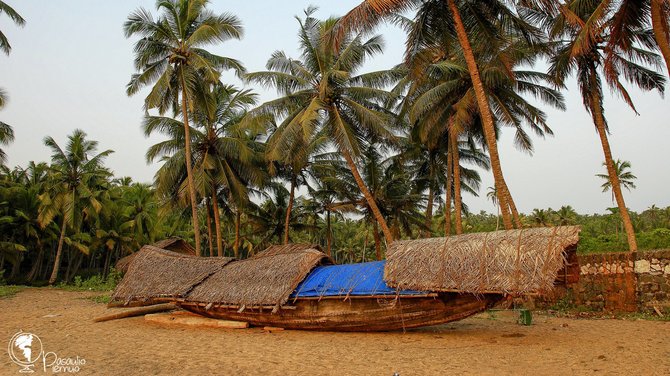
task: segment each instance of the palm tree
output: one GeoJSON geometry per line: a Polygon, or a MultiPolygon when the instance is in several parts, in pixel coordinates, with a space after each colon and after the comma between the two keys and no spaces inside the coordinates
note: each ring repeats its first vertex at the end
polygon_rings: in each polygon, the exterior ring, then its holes
{"type": "MultiPolygon", "coordinates": [[[[487,92],[481,76],[476,55],[470,40],[471,34],[486,35],[487,42],[494,45],[501,40],[499,30],[495,30],[494,20],[507,17],[509,22],[501,22],[501,24],[514,27],[529,26],[529,24],[514,18],[514,13],[500,1],[482,2],[451,0],[429,0],[425,1],[409,0],[366,0],[342,18],[337,34],[338,38],[352,30],[369,30],[385,18],[415,6],[419,7],[419,14],[436,15],[423,25],[417,41],[424,43],[423,35],[432,38],[440,38],[450,33],[455,33],[472,84],[474,97],[478,108],[485,140],[490,154],[491,164],[505,227],[509,229],[513,227],[512,210],[516,207],[504,178],[498,152],[494,117],[487,92]],[[487,26],[487,31],[483,33],[475,28],[487,26]]],[[[409,45],[405,56],[410,57],[417,46],[409,45]]],[[[534,30],[525,34],[526,37],[536,38],[538,34],[534,30]]],[[[522,226],[517,215],[515,222],[517,227],[522,226]]]]}
{"type": "MultiPolygon", "coordinates": [[[[281,239],[284,232],[285,219],[288,208],[289,198],[290,193],[283,184],[276,182],[270,182],[265,188],[263,195],[265,199],[259,206],[251,202],[246,213],[251,230],[254,235],[260,236],[259,242],[255,245],[254,249],[260,249],[281,239]]],[[[316,228],[314,226],[307,223],[308,213],[303,209],[302,200],[295,200],[293,211],[294,212],[289,225],[292,229],[297,231],[316,228]]]]}
{"type": "MultiPolygon", "coordinates": [[[[631,165],[629,161],[622,161],[617,158],[614,162],[614,169],[619,181],[620,185],[627,189],[629,191],[636,188],[634,181],[637,177],[631,172],[631,165]]],[[[605,180],[601,187],[603,192],[607,192],[608,190],[612,190],[612,199],[613,202],[616,202],[612,185],[610,178],[608,174],[596,174],[596,176],[605,180]]],[[[606,163],[603,161],[603,166],[607,167],[606,163]]]]}
{"type": "MultiPolygon", "coordinates": [[[[558,85],[563,85],[570,74],[575,73],[585,108],[592,116],[605,156],[605,163],[612,190],[626,231],[630,252],[638,250],[634,229],[621,190],[621,184],[616,171],[608,138],[608,125],[604,115],[602,83],[600,73],[601,68],[610,88],[623,97],[627,104],[635,109],[631,99],[621,80],[621,74],[628,81],[647,91],[655,89],[663,94],[665,81],[662,75],[638,63],[649,64],[659,68],[660,60],[656,54],[637,47],[626,50],[617,47],[612,49],[607,44],[610,37],[610,25],[605,21],[596,33],[588,38],[583,37],[584,33],[599,16],[602,10],[599,3],[585,0],[575,0],[566,4],[559,15],[547,14],[546,24],[550,29],[550,37],[557,41],[555,54],[551,57],[549,73],[553,75],[558,85]]],[[[630,28],[629,32],[637,36],[641,42],[649,32],[640,27],[630,28]]]]}
{"type": "Polygon", "coordinates": [[[100,192],[106,189],[103,185],[111,174],[103,165],[104,159],[114,151],[108,150],[96,154],[98,142],[86,139],[86,133],[78,129],[68,136],[67,147],[63,150],[52,137],[46,137],[44,143],[52,150],[52,162],[48,179],[48,189],[40,196],[41,206],[38,217],[38,221],[43,228],[50,224],[56,216],[60,215],[62,221],[59,240],[53,270],[48,283],[53,284],[57,279],[65,236],[66,228],[71,227],[77,233],[83,219],[92,219],[102,208],[100,200],[100,192]]]}
{"type": "Polygon", "coordinates": [[[313,157],[318,153],[323,152],[328,145],[328,137],[323,131],[319,134],[314,135],[308,139],[300,138],[292,138],[293,144],[289,145],[285,144],[284,133],[288,127],[278,127],[270,137],[267,143],[266,156],[269,162],[278,164],[279,175],[283,175],[290,183],[288,207],[286,213],[283,242],[284,244],[288,244],[289,240],[289,234],[292,210],[295,197],[295,190],[301,186],[308,184],[307,172],[310,166],[313,162],[313,157]],[[290,150],[285,148],[290,146],[290,150]]]}
{"type": "MultiPolygon", "coordinates": [[[[0,15],[5,14],[18,26],[25,26],[25,21],[13,8],[3,1],[0,1],[0,15]]],[[[2,31],[0,29],[0,48],[7,56],[11,51],[11,46],[8,40],[2,31]]]]}
{"type": "MultiPolygon", "coordinates": [[[[241,24],[237,17],[226,13],[217,15],[207,8],[209,0],[165,0],[157,2],[157,9],[162,14],[155,21],[150,12],[141,8],[131,14],[124,25],[126,37],[137,35],[141,38],[135,45],[135,67],[140,73],[133,74],[127,88],[127,95],[134,95],[143,87],[153,85],[149,94],[145,100],[145,109],[157,108],[161,115],[171,109],[176,115],[178,111],[181,94],[181,116],[183,120],[185,137],[184,147],[186,156],[191,156],[189,117],[189,109],[194,109],[193,100],[200,81],[215,83],[219,81],[220,70],[233,69],[240,75],[244,72],[243,66],[237,60],[212,54],[201,47],[216,42],[223,42],[232,38],[240,40],[242,33],[241,24]]],[[[201,254],[200,235],[198,223],[196,194],[192,170],[192,162],[190,158],[185,158],[188,187],[197,256],[201,254]]]]}
{"type": "Polygon", "coordinates": [[[412,128],[411,140],[402,157],[408,159],[411,167],[411,173],[418,189],[422,192],[428,190],[425,216],[426,236],[430,235],[435,197],[439,197],[444,190],[445,196],[445,235],[449,235],[451,231],[451,204],[454,203],[455,211],[455,229],[457,234],[462,234],[462,214],[464,205],[462,199],[462,192],[467,192],[477,197],[481,179],[478,172],[464,166],[461,162],[475,165],[486,170],[490,169],[488,157],[483,151],[476,148],[472,140],[457,141],[447,128],[434,127],[440,134],[432,134],[427,137],[416,135],[424,128],[418,125],[412,128]]]}
{"type": "Polygon", "coordinates": [[[497,193],[496,190],[495,186],[493,187],[488,187],[487,194],[486,194],[488,199],[495,205],[497,209],[496,218],[496,231],[497,231],[499,227],[500,209],[500,205],[498,205],[497,193]]]}
{"type": "MultiPolygon", "coordinates": [[[[7,145],[14,140],[14,135],[13,128],[9,125],[5,123],[0,121],[0,145],[7,145]]],[[[0,87],[0,110],[6,105],[8,98],[7,93],[0,87]]],[[[0,165],[3,165],[6,161],[6,155],[4,151],[0,148],[0,165]]]]}
{"type": "MultiPolygon", "coordinates": [[[[666,0],[623,0],[615,2],[610,1],[603,1],[600,7],[605,11],[593,12],[589,21],[582,30],[582,37],[585,41],[584,44],[589,46],[597,42],[598,28],[605,23],[609,23],[610,33],[605,52],[610,53],[622,50],[628,50],[641,41],[635,30],[651,25],[653,34],[644,38],[644,43],[647,48],[659,48],[665,62],[666,68],[670,73],[670,2],[666,0]]],[[[606,61],[605,70],[615,72],[614,66],[606,61]]]]}
{"type": "Polygon", "coordinates": [[[534,209],[529,218],[535,226],[549,226],[553,224],[551,218],[553,211],[550,209],[544,210],[546,209],[534,209]]]}
{"type": "MultiPolygon", "coordinates": [[[[265,174],[260,168],[261,153],[257,150],[259,146],[253,136],[249,136],[249,130],[240,126],[242,120],[245,116],[247,108],[255,103],[256,95],[248,90],[241,90],[233,86],[218,84],[211,87],[207,84],[196,93],[196,106],[193,111],[193,126],[189,131],[191,148],[192,171],[198,196],[210,198],[212,204],[216,230],[217,249],[219,256],[223,256],[223,238],[221,232],[219,193],[223,194],[237,208],[242,208],[249,199],[249,185],[261,185],[265,178],[265,174]]],[[[146,136],[158,131],[168,138],[150,147],[146,154],[148,162],[163,158],[164,163],[156,174],[156,182],[157,192],[160,197],[175,197],[178,204],[185,204],[184,195],[188,188],[187,173],[184,169],[185,147],[184,123],[174,119],[160,116],[147,116],[143,125],[146,136]]]]}
{"type": "Polygon", "coordinates": [[[560,226],[572,225],[576,222],[577,214],[575,210],[569,205],[563,206],[553,214],[557,215],[556,216],[560,226]]]}
{"type": "MultiPolygon", "coordinates": [[[[423,199],[423,195],[419,191],[409,173],[411,169],[409,164],[402,154],[389,157],[384,156],[386,151],[383,145],[372,142],[364,148],[361,169],[362,178],[374,198],[375,203],[389,225],[395,239],[400,238],[403,233],[411,237],[414,228],[418,228],[422,231],[426,231],[424,218],[417,208],[423,199]]],[[[331,164],[332,172],[330,178],[324,180],[344,199],[331,207],[342,210],[352,207],[358,207],[360,213],[364,215],[365,221],[371,225],[373,237],[375,242],[375,253],[378,260],[382,260],[381,241],[378,221],[366,199],[358,193],[356,180],[348,166],[342,160],[332,159],[331,164]]]]}
{"type": "Polygon", "coordinates": [[[314,135],[324,132],[345,160],[381,228],[387,243],[391,243],[394,238],[369,189],[365,184],[357,166],[363,146],[363,140],[373,137],[393,139],[395,135],[389,130],[390,116],[382,106],[392,95],[383,89],[381,84],[373,85],[379,73],[355,75],[367,59],[382,52],[383,44],[380,36],[374,36],[366,40],[360,35],[345,35],[336,49],[330,33],[338,20],[334,18],[323,21],[311,17],[316,8],[309,8],[305,12],[307,18],[298,20],[300,26],[299,35],[303,60],[290,59],[284,52],[275,52],[267,63],[268,71],[248,74],[247,79],[278,90],[281,97],[262,105],[255,110],[256,114],[271,114],[283,119],[278,127],[285,128],[276,144],[278,148],[290,150],[296,139],[302,138],[306,141],[314,135]]]}

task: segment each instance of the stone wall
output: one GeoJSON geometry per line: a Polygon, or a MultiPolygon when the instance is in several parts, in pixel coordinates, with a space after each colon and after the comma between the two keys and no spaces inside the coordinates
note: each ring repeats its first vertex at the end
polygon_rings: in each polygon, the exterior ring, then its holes
{"type": "Polygon", "coordinates": [[[558,291],[554,299],[571,299],[573,304],[594,310],[615,311],[640,311],[653,313],[657,309],[666,314],[670,314],[670,249],[653,251],[639,252],[635,255],[624,253],[595,254],[578,256],[579,270],[580,277],[578,282],[569,284],[558,291]]]}

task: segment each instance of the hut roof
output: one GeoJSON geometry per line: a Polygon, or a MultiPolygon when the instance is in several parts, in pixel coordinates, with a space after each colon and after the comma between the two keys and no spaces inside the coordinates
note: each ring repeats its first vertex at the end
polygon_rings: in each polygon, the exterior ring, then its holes
{"type": "Polygon", "coordinates": [[[306,244],[291,244],[282,246],[272,246],[252,258],[232,263],[212,275],[192,290],[184,299],[188,301],[235,305],[248,307],[261,306],[273,306],[278,307],[284,304],[298,285],[315,266],[333,263],[328,256],[322,252],[318,246],[306,244]]]}
{"type": "Polygon", "coordinates": [[[192,255],[196,255],[196,249],[183,239],[178,237],[173,237],[171,238],[165,239],[152,244],[155,247],[171,251],[178,253],[192,255]]]}
{"type": "Polygon", "coordinates": [[[459,235],[450,237],[401,241],[394,242],[387,251],[387,261],[384,277],[388,285],[396,288],[429,291],[449,291],[475,293],[529,293],[550,290],[564,262],[564,250],[577,245],[580,228],[575,226],[523,229],[459,235]]]}
{"type": "MultiPolygon", "coordinates": [[[[192,255],[196,255],[195,250],[189,243],[182,239],[177,237],[173,237],[156,242],[151,246],[181,254],[192,255]]],[[[115,265],[115,269],[123,273],[127,272],[130,264],[135,258],[139,251],[133,253],[118,260],[115,265]]]]}
{"type": "Polygon", "coordinates": [[[185,255],[151,246],[144,246],[139,252],[135,253],[135,257],[123,279],[116,288],[111,300],[124,302],[137,301],[145,301],[156,298],[167,297],[179,298],[184,296],[198,284],[214,273],[222,269],[225,265],[234,260],[233,258],[207,258],[185,255]]]}

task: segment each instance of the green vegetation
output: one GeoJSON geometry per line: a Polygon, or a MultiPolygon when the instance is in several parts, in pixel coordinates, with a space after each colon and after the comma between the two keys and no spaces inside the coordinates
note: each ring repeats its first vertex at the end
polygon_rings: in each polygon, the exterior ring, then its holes
{"type": "Polygon", "coordinates": [[[88,299],[96,303],[101,304],[108,304],[111,300],[111,294],[104,294],[102,295],[97,295],[87,298],[88,299]]]}
{"type": "Polygon", "coordinates": [[[22,287],[18,286],[16,286],[0,285],[0,299],[7,298],[13,296],[20,291],[21,291],[22,287]]]}
{"type": "Polygon", "coordinates": [[[99,275],[93,275],[85,280],[79,275],[75,276],[72,282],[68,284],[64,283],[60,283],[57,287],[68,290],[79,291],[113,291],[121,278],[121,275],[113,269],[112,269],[107,277],[105,278],[99,275]]]}
{"type": "MultiPolygon", "coordinates": [[[[235,58],[215,55],[204,48],[242,36],[242,23],[232,14],[211,12],[207,0],[167,0],[158,2],[155,16],[142,8],[128,15],[123,32],[135,42],[135,71],[126,87],[129,96],[148,88],[142,130],[148,135],[159,133],[163,140],[147,149],[147,160],[161,164],[152,184],[139,184],[126,177],[114,177],[104,160],[111,153],[80,130],[74,130],[64,143],[47,136],[44,143],[53,153],[50,161],[11,168],[0,163],[0,271],[0,280],[35,285],[60,283],[63,288],[108,292],[116,284],[115,262],[145,245],[174,235],[195,243],[198,255],[248,257],[268,245],[283,242],[317,242],[340,263],[383,259],[385,246],[395,240],[537,226],[582,225],[580,252],[607,252],[670,247],[670,208],[651,207],[637,214],[626,209],[621,188],[635,189],[630,163],[612,157],[603,105],[604,85],[616,92],[634,109],[623,83],[662,94],[667,78],[657,73],[663,62],[657,51],[668,57],[667,18],[658,19],[656,0],[637,9],[631,2],[572,1],[558,2],[521,2],[450,0],[368,0],[340,18],[317,19],[315,7],[296,18],[298,57],[278,50],[270,55],[264,71],[248,73],[235,58]],[[586,111],[593,117],[605,158],[604,190],[611,190],[616,207],[603,214],[578,214],[572,207],[538,208],[527,214],[519,212],[504,177],[496,137],[505,127],[513,130],[515,146],[531,153],[534,136],[553,134],[542,105],[565,109],[562,92],[569,76],[576,76],[586,111]],[[383,53],[384,39],[371,30],[385,19],[397,23],[408,33],[406,58],[387,71],[364,71],[365,63],[383,53]],[[496,184],[485,193],[497,208],[495,214],[470,212],[467,202],[481,193],[481,175],[490,172],[496,184]],[[233,70],[246,83],[276,90],[277,97],[261,104],[252,88],[239,88],[221,81],[223,71],[233,70]],[[548,60],[548,72],[537,71],[536,61],[548,60]]],[[[13,141],[12,128],[0,122],[0,146],[13,141]]],[[[0,0],[0,13],[22,23],[5,3],[0,0]]],[[[0,32],[0,47],[8,51],[8,45],[0,32]]],[[[0,89],[0,109],[8,97],[0,89]]]]}

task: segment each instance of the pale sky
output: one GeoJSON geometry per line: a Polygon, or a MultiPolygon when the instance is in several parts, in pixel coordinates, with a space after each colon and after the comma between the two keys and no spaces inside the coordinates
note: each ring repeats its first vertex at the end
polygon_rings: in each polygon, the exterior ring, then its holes
{"type": "MultiPolygon", "coordinates": [[[[16,28],[5,15],[0,15],[0,27],[14,46],[10,57],[0,54],[0,86],[9,93],[10,102],[0,114],[0,119],[14,127],[16,139],[12,145],[3,148],[8,155],[8,166],[25,165],[30,161],[48,161],[51,153],[42,143],[45,136],[52,136],[63,146],[67,135],[77,128],[85,130],[91,139],[99,141],[100,150],[111,149],[116,151],[108,160],[107,165],[114,170],[116,176],[131,176],[135,181],[150,182],[158,166],[145,163],[145,152],[158,138],[145,139],[141,129],[143,94],[128,98],[125,93],[125,86],[134,70],[132,49],[134,41],[124,38],[122,25],[130,12],[141,6],[154,12],[155,0],[58,0],[7,0],[28,21],[24,28],[16,28]]],[[[499,145],[504,174],[519,209],[529,213],[532,209],[572,205],[579,213],[601,213],[613,205],[610,194],[600,192],[601,180],[594,175],[604,171],[602,149],[590,117],[583,108],[580,95],[572,82],[564,93],[568,109],[564,112],[545,108],[556,136],[543,140],[535,138],[535,154],[531,156],[514,148],[511,131],[504,131],[499,145]]],[[[640,116],[635,115],[620,99],[609,96],[605,99],[606,116],[612,133],[610,140],[615,158],[631,161],[638,189],[624,193],[630,209],[641,211],[654,204],[660,207],[670,206],[670,169],[666,158],[670,152],[670,106],[656,92],[644,93],[631,89],[640,116]]],[[[211,48],[211,52],[240,59],[250,71],[263,70],[266,61],[274,50],[282,50],[297,58],[297,21],[293,18],[310,4],[319,6],[318,18],[343,14],[357,4],[357,0],[329,1],[312,0],[227,2],[214,0],[210,7],[217,12],[231,12],[242,20],[245,30],[243,41],[231,41],[211,48]]],[[[386,40],[386,52],[367,64],[366,71],[388,68],[399,62],[403,54],[404,34],[394,27],[379,27],[386,40]]],[[[465,194],[464,199],[473,211],[485,210],[493,213],[496,209],[486,198],[486,187],[494,185],[490,173],[482,172],[483,181],[479,199],[465,194]]],[[[254,86],[264,100],[272,99],[275,94],[254,86]]],[[[232,74],[225,74],[224,82],[242,85],[232,74]]]]}

